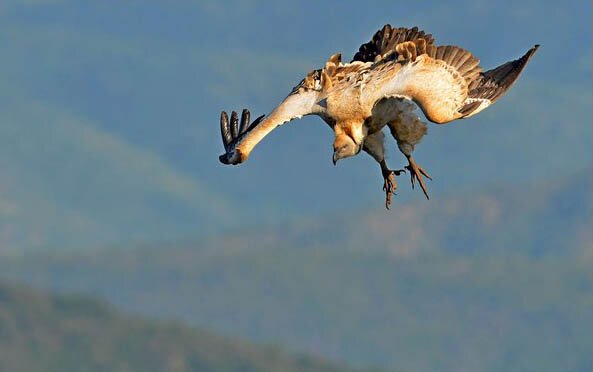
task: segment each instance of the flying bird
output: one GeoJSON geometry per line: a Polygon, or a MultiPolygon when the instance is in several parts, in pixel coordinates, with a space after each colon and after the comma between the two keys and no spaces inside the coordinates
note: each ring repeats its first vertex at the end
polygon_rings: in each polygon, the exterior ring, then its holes
{"type": "Polygon", "coordinates": [[[417,181],[427,199],[429,197],[424,177],[431,179],[427,171],[413,160],[412,154],[427,132],[427,124],[415,113],[417,105],[430,122],[443,124],[475,115],[493,104],[509,90],[539,46],[535,45],[520,58],[503,64],[491,70],[483,71],[477,58],[465,49],[451,45],[436,45],[433,36],[417,28],[394,28],[387,24],[373,35],[372,40],[362,45],[350,63],[342,63],[341,54],[333,54],[322,68],[311,71],[267,117],[262,115],[250,123],[250,111],[243,109],[240,124],[238,114],[233,111],[229,120],[226,111],[221,113],[221,131],[225,153],[218,158],[223,164],[239,164],[246,161],[254,147],[275,128],[294,119],[309,115],[317,115],[331,127],[335,134],[332,163],[358,154],[364,150],[380,165],[387,209],[397,188],[395,177],[408,171],[413,189],[417,181]],[[408,165],[400,170],[392,170],[386,164],[383,129],[387,126],[399,149],[407,159],[408,165]]]}

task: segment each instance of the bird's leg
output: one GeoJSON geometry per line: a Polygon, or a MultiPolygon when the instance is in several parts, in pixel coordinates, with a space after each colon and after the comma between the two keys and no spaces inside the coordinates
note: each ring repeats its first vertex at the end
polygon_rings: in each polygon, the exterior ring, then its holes
{"type": "Polygon", "coordinates": [[[381,160],[380,164],[382,173],[384,179],[384,183],[383,190],[386,194],[386,198],[385,205],[388,210],[391,203],[391,197],[395,192],[397,188],[397,184],[394,176],[398,176],[402,173],[405,173],[405,170],[390,170],[387,166],[385,160],[381,160]]]}
{"type": "Polygon", "coordinates": [[[410,176],[413,190],[415,185],[415,181],[418,181],[423,192],[427,199],[429,199],[429,197],[425,183],[422,176],[424,176],[430,180],[433,180],[426,171],[420,166],[414,160],[411,155],[406,155],[407,159],[408,159],[409,165],[405,167],[410,172],[410,176]]]}

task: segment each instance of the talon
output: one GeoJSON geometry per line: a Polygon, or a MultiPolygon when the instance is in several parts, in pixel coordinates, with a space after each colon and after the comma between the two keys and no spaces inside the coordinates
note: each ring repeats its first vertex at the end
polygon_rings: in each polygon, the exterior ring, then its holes
{"type": "Polygon", "coordinates": [[[433,179],[430,176],[423,168],[419,166],[411,156],[408,156],[409,165],[405,167],[410,173],[410,177],[412,185],[412,189],[416,188],[415,187],[415,182],[417,181],[427,199],[429,200],[429,196],[428,193],[427,188],[424,181],[423,176],[431,180],[433,179]]]}
{"type": "Polygon", "coordinates": [[[428,179],[432,181],[432,178],[431,177],[423,168],[419,167],[419,169],[422,174],[423,175],[428,178],[428,179]]]}
{"type": "Polygon", "coordinates": [[[384,181],[383,190],[386,194],[385,206],[389,211],[389,205],[390,207],[392,195],[394,195],[397,188],[397,183],[395,177],[400,172],[388,170],[384,172],[384,181]]]}

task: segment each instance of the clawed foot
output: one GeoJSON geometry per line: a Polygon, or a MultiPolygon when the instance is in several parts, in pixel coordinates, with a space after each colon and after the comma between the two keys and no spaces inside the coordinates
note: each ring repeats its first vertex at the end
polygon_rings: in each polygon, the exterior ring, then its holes
{"type": "Polygon", "coordinates": [[[388,170],[383,171],[384,183],[383,190],[386,194],[386,198],[385,205],[388,210],[391,203],[391,199],[392,195],[394,195],[397,188],[397,184],[394,176],[398,176],[402,173],[405,173],[405,170],[390,170],[386,169],[388,170]]]}
{"type": "Polygon", "coordinates": [[[433,180],[430,176],[422,167],[417,164],[411,156],[408,157],[409,165],[405,167],[410,173],[411,182],[413,190],[415,186],[415,180],[419,183],[422,190],[427,199],[429,199],[429,197],[425,183],[422,176],[424,176],[430,180],[433,180]]]}

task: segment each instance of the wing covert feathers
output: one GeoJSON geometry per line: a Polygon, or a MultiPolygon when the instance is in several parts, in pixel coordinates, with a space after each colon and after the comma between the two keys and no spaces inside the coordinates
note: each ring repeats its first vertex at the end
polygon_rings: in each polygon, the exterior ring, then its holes
{"type": "Polygon", "coordinates": [[[423,31],[418,29],[418,27],[414,27],[410,29],[404,27],[394,28],[391,25],[387,24],[381,29],[376,32],[370,41],[360,46],[359,50],[353,58],[352,62],[356,61],[365,62],[375,62],[379,59],[381,59],[390,54],[395,50],[396,45],[408,41],[413,41],[417,39],[424,39],[427,45],[433,44],[434,40],[431,34],[427,34],[423,31]]]}
{"type": "Polygon", "coordinates": [[[428,119],[436,123],[445,123],[460,118],[461,114],[457,111],[464,103],[467,97],[469,83],[480,75],[479,60],[468,51],[456,46],[437,46],[420,38],[413,41],[406,41],[395,46],[395,54],[397,58],[394,62],[389,57],[375,63],[375,77],[381,81],[377,99],[392,96],[405,96],[415,101],[426,115],[428,119]]]}
{"type": "Polygon", "coordinates": [[[521,58],[506,63],[492,70],[482,72],[479,59],[465,49],[453,45],[437,46],[421,37],[411,41],[405,41],[396,45],[393,57],[386,57],[375,62],[378,77],[387,88],[380,89],[383,96],[406,96],[414,100],[421,108],[429,119],[436,123],[445,123],[476,114],[493,103],[508,91],[539,46],[534,46],[521,58]],[[388,82],[395,77],[394,83],[388,82]]]}

